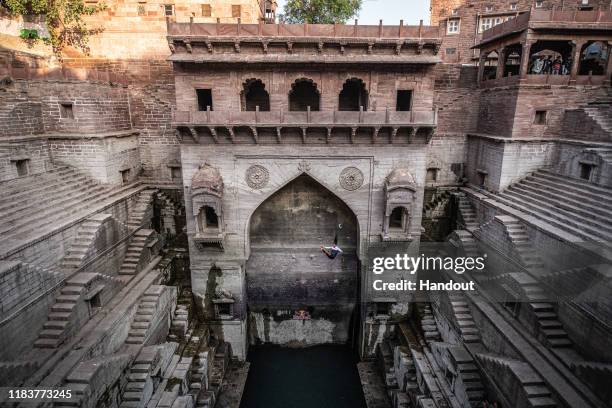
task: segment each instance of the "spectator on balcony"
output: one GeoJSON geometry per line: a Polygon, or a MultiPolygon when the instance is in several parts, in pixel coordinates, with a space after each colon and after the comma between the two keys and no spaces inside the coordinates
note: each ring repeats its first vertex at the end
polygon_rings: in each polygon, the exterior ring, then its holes
{"type": "Polygon", "coordinates": [[[571,71],[572,61],[572,60],[569,56],[567,59],[566,57],[562,63],[561,75],[569,75],[571,71]]]}
{"type": "Polygon", "coordinates": [[[535,60],[533,61],[530,73],[538,75],[542,73],[544,63],[542,57],[538,56],[537,56],[535,60]]]}
{"type": "Polygon", "coordinates": [[[552,70],[552,60],[550,55],[546,57],[543,62],[543,66],[542,73],[545,74],[551,74],[552,70]]]}
{"type": "Polygon", "coordinates": [[[552,74],[555,75],[560,75],[562,64],[561,60],[558,56],[552,63],[552,74]]]}

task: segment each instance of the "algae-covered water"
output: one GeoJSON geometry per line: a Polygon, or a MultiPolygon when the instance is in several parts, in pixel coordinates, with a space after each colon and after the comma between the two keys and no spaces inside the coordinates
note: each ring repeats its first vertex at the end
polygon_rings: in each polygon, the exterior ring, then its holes
{"type": "Polygon", "coordinates": [[[365,402],[353,352],[348,346],[338,345],[323,345],[305,348],[291,348],[269,345],[251,346],[247,359],[250,363],[250,368],[241,403],[239,408],[366,408],[365,402]]]}

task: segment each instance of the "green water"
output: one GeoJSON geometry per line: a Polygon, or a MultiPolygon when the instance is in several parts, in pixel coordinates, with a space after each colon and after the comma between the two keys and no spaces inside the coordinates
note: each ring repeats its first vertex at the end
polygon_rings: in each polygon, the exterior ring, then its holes
{"type": "Polygon", "coordinates": [[[366,408],[365,402],[353,353],[347,346],[337,345],[323,345],[300,349],[284,348],[277,346],[266,345],[251,347],[247,359],[251,364],[240,407],[241,408],[366,408]]]}

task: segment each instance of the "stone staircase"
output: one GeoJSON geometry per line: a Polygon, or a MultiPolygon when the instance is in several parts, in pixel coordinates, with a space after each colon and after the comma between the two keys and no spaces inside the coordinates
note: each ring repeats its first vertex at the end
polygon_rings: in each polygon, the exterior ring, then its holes
{"type": "Polygon", "coordinates": [[[147,406],[155,391],[155,388],[165,373],[171,365],[178,344],[174,343],[162,343],[164,344],[150,346],[142,348],[132,363],[127,376],[127,382],[122,389],[120,408],[139,408],[147,406]]]}
{"type": "Polygon", "coordinates": [[[455,395],[462,401],[468,400],[471,407],[478,407],[483,400],[484,394],[484,388],[480,374],[472,356],[462,344],[452,344],[444,342],[431,344],[431,348],[438,365],[443,368],[450,368],[455,373],[455,377],[453,387],[455,395]],[[441,356],[447,357],[447,360],[441,356]]]}
{"type": "Polygon", "coordinates": [[[469,231],[465,230],[455,230],[454,232],[459,239],[461,243],[464,252],[466,256],[471,257],[479,257],[481,253],[476,239],[469,231]]]}
{"type": "Polygon", "coordinates": [[[208,381],[208,389],[202,387],[197,394],[195,406],[197,408],[213,408],[220,392],[222,391],[222,382],[231,359],[231,346],[225,342],[221,342],[215,338],[211,338],[209,346],[211,350],[214,350],[214,358],[208,381]]]}
{"type": "Polygon", "coordinates": [[[482,365],[484,370],[496,379],[505,378],[504,384],[506,385],[502,391],[507,399],[517,406],[531,407],[536,408],[555,408],[557,405],[547,385],[537,373],[525,362],[514,360],[501,356],[482,353],[476,353],[476,357],[482,365]],[[514,395],[509,395],[511,390],[515,390],[514,395]]]}
{"type": "Polygon", "coordinates": [[[539,330],[547,344],[554,348],[559,348],[572,347],[573,344],[558,318],[558,315],[554,308],[553,304],[546,302],[530,302],[529,305],[536,317],[539,330]]]}
{"type": "Polygon", "coordinates": [[[458,201],[458,208],[461,220],[462,220],[464,225],[462,225],[460,229],[465,229],[470,231],[475,229],[479,226],[476,212],[468,198],[464,194],[460,194],[458,201]]]}
{"type": "Polygon", "coordinates": [[[71,245],[60,263],[60,269],[67,271],[78,269],[83,263],[96,238],[96,234],[103,222],[113,217],[109,214],[95,214],[79,225],[74,242],[71,245]]]}
{"type": "Polygon", "coordinates": [[[540,170],[512,185],[502,193],[496,194],[481,191],[499,203],[517,210],[523,215],[531,216],[556,228],[570,233],[585,240],[609,243],[612,242],[612,189],[604,187],[580,180],[558,175],[544,170],[540,170]]]}
{"type": "Polygon", "coordinates": [[[89,288],[95,284],[95,281],[99,281],[119,287],[124,284],[118,279],[95,273],[87,273],[81,272],[70,278],[60,292],[54,303],[48,316],[48,320],[44,323],[43,328],[34,344],[35,348],[56,348],[65,340],[69,337],[70,333],[78,329],[78,322],[74,321],[84,316],[76,316],[78,303],[89,288]]]}
{"type": "Polygon", "coordinates": [[[462,293],[449,293],[449,298],[455,321],[464,343],[477,343],[481,341],[479,331],[476,326],[468,304],[464,295],[462,293]]]}
{"type": "Polygon", "coordinates": [[[146,340],[147,335],[157,310],[161,294],[164,290],[164,286],[155,285],[147,289],[140,300],[136,314],[132,322],[126,341],[127,344],[143,344],[146,340]]]}
{"type": "MultiPolygon", "coordinates": [[[[71,391],[72,396],[68,399],[60,399],[56,400],[51,404],[44,406],[63,407],[91,407],[111,391],[113,384],[108,382],[109,379],[118,378],[121,374],[129,365],[130,358],[129,354],[117,354],[98,357],[91,360],[81,361],[66,378],[62,387],[71,391]]],[[[102,403],[97,406],[104,406],[102,403]]]]}
{"type": "Polygon", "coordinates": [[[542,285],[531,276],[522,272],[515,272],[513,273],[507,273],[485,279],[480,283],[485,284],[493,284],[501,288],[512,288],[512,292],[521,298],[516,300],[528,306],[533,315],[535,320],[535,333],[544,343],[553,348],[573,347],[573,344],[559,319],[553,304],[548,301],[550,297],[542,285]]]}
{"type": "Polygon", "coordinates": [[[141,192],[129,213],[127,224],[129,229],[134,230],[142,227],[149,228],[151,223],[151,219],[153,214],[153,206],[154,194],[158,191],[156,190],[148,189],[141,192]]]}
{"type": "Polygon", "coordinates": [[[531,241],[526,228],[517,218],[505,215],[497,216],[496,217],[503,225],[508,236],[513,245],[516,254],[520,263],[528,270],[537,275],[545,274],[547,270],[539,254],[537,249],[531,241]]]}
{"type": "Polygon", "coordinates": [[[27,242],[35,237],[52,231],[63,225],[91,214],[120,199],[135,193],[142,189],[136,184],[130,184],[120,187],[108,185],[103,185],[71,168],[65,166],[56,168],[50,171],[0,183],[0,189],[3,193],[0,199],[0,236],[3,241],[0,245],[0,250],[8,250],[17,244],[27,242]]]}
{"type": "Polygon", "coordinates": [[[146,245],[154,234],[155,236],[155,231],[147,229],[139,229],[133,236],[127,248],[126,253],[119,271],[119,276],[134,276],[141,270],[143,262],[143,253],[146,249],[146,245]]]}
{"type": "Polygon", "coordinates": [[[426,342],[440,341],[441,337],[438,329],[436,323],[430,304],[425,304],[422,310],[421,315],[421,328],[423,332],[424,336],[426,342]]]}
{"type": "Polygon", "coordinates": [[[588,105],[581,109],[600,126],[602,130],[606,131],[608,134],[612,134],[612,106],[609,102],[607,103],[595,102],[588,105]]]}

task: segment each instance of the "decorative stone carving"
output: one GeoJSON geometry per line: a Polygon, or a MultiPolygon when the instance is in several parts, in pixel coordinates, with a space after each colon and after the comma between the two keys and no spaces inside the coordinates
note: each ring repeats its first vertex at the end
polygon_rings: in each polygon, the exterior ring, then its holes
{"type": "Polygon", "coordinates": [[[269,180],[269,173],[267,169],[263,166],[259,165],[253,165],[248,168],[246,172],[245,179],[250,188],[256,189],[260,189],[266,186],[269,180]]]}
{"type": "Polygon", "coordinates": [[[196,221],[196,225],[194,239],[196,246],[202,250],[211,247],[223,248],[225,235],[223,218],[223,205],[222,205],[224,186],[222,177],[219,170],[207,163],[204,163],[193,176],[191,186],[193,216],[196,221]]]}
{"type": "Polygon", "coordinates": [[[363,173],[358,168],[354,167],[347,167],[340,172],[339,180],[341,187],[347,190],[352,191],[359,189],[363,185],[364,177],[363,173]]]}
{"type": "Polygon", "coordinates": [[[385,209],[383,227],[381,237],[383,241],[411,241],[411,218],[413,213],[412,209],[418,187],[412,174],[407,169],[399,168],[392,171],[387,177],[385,181],[384,191],[385,195],[385,209]]]}
{"type": "Polygon", "coordinates": [[[303,160],[298,164],[298,169],[302,172],[309,172],[311,169],[311,165],[307,161],[303,160]]]}

